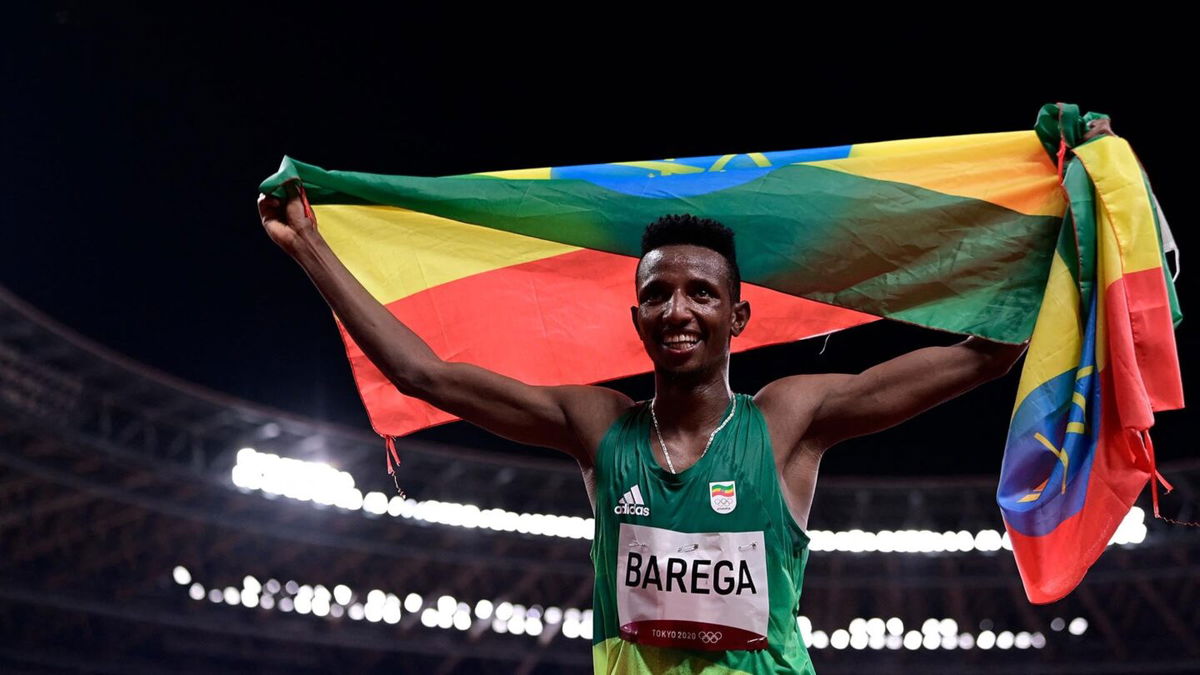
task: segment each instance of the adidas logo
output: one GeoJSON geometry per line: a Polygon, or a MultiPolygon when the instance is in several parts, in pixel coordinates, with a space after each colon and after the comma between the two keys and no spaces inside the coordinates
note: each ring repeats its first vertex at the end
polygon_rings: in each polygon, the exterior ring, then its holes
{"type": "Polygon", "coordinates": [[[638,485],[636,484],[625,493],[618,501],[614,509],[614,513],[618,515],[627,515],[650,516],[650,508],[646,506],[638,485]]]}

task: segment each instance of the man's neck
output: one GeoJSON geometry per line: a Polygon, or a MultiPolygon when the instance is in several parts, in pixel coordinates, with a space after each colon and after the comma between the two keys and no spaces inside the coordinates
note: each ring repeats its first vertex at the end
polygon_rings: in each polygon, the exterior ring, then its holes
{"type": "Polygon", "coordinates": [[[679,434],[708,434],[726,412],[730,399],[733,395],[728,382],[727,367],[713,376],[700,379],[693,379],[672,377],[668,374],[655,373],[655,413],[666,434],[668,429],[679,434]]]}

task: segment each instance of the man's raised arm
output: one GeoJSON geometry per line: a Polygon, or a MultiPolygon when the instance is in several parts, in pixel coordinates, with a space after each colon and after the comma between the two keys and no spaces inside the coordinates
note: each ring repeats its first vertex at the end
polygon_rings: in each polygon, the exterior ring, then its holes
{"type": "Polygon", "coordinates": [[[316,223],[294,185],[289,183],[287,201],[264,195],[259,198],[258,206],[263,225],[271,239],[301,265],[346,329],[367,356],[402,393],[413,396],[497,434],[519,442],[561,450],[589,465],[595,443],[618,413],[631,403],[627,397],[608,388],[585,386],[533,386],[471,364],[444,361],[433,352],[426,343],[373,298],[340,261],[317,231],[316,223]]]}
{"type": "Polygon", "coordinates": [[[842,374],[802,375],[784,378],[767,385],[758,395],[771,407],[783,413],[789,409],[811,410],[811,417],[794,426],[795,432],[788,441],[825,449],[843,440],[889,428],[1006,373],[1025,350],[1025,345],[1014,345],[992,342],[973,337],[954,345],[918,349],[882,363],[856,375],[842,374]]]}

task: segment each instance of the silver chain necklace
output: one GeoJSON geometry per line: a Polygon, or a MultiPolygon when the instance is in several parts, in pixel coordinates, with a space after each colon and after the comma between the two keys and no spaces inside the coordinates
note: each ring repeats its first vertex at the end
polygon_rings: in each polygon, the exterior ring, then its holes
{"type": "MultiPolygon", "coordinates": [[[[651,399],[650,406],[653,424],[665,458],[669,469],[672,474],[677,474],[674,468],[656,417],[655,410],[656,397],[651,399]]],[[[736,394],[734,394],[729,415],[725,419],[720,425],[715,428],[709,436],[706,444],[697,462],[706,454],[715,436],[732,418],[736,409],[736,394]]]]}

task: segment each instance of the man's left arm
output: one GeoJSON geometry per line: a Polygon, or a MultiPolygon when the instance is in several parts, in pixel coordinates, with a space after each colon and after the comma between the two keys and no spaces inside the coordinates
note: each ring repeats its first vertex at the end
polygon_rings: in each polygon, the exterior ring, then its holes
{"type": "Polygon", "coordinates": [[[781,379],[764,388],[763,393],[774,400],[776,409],[787,408],[788,399],[810,400],[812,416],[801,433],[806,445],[827,448],[841,441],[887,429],[1006,373],[1025,350],[1026,346],[991,342],[973,337],[954,345],[919,349],[894,358],[858,374],[803,375],[781,379]]]}

